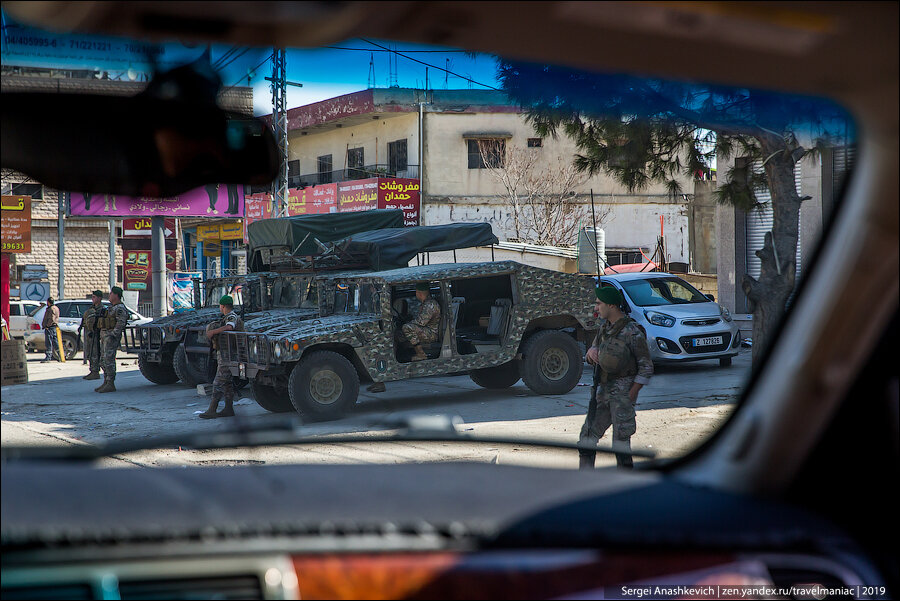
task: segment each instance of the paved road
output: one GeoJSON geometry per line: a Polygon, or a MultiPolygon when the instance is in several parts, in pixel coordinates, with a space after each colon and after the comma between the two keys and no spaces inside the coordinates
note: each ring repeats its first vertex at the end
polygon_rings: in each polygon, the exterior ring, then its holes
{"type": "MultiPolygon", "coordinates": [[[[158,386],[146,381],[140,373],[134,356],[120,356],[116,393],[98,394],[92,391],[100,382],[80,379],[88,371],[80,362],[40,364],[41,354],[29,354],[29,384],[2,387],[2,445],[70,445],[129,438],[148,439],[155,435],[218,431],[242,422],[251,424],[274,417],[257,405],[247,389],[236,405],[237,419],[200,420],[195,416],[206,407],[207,399],[181,384],[158,386]]],[[[590,387],[590,372],[586,369],[579,385],[566,396],[536,396],[521,382],[506,390],[483,390],[466,376],[436,377],[388,384],[385,394],[361,392],[359,404],[348,418],[322,424],[297,424],[303,434],[357,433],[368,437],[383,434],[386,420],[406,416],[449,414],[463,418],[462,431],[480,435],[575,441],[585,415],[590,387]]],[[[439,461],[470,460],[577,468],[577,458],[573,452],[521,445],[380,442],[370,443],[190,451],[174,447],[134,453],[104,462],[109,465],[224,465],[296,462],[322,463],[439,461]]],[[[632,440],[634,448],[647,448],[663,456],[675,456],[691,448],[717,428],[730,413],[749,374],[750,352],[744,350],[729,368],[721,368],[716,361],[659,367],[651,383],[642,390],[637,406],[638,432],[632,440]]],[[[599,456],[598,465],[614,464],[612,456],[599,456]]]]}

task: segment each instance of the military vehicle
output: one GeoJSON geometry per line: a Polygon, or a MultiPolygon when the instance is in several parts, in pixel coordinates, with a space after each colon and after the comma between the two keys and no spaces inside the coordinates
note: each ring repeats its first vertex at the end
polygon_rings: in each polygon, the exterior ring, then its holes
{"type": "Polygon", "coordinates": [[[271,411],[297,411],[310,420],[334,419],[348,411],[357,401],[360,383],[396,381],[416,377],[467,372],[475,383],[486,388],[507,388],[521,380],[537,394],[566,394],[581,380],[583,361],[578,341],[588,342],[599,325],[594,314],[594,278],[552,271],[508,261],[471,264],[453,263],[417,266],[364,273],[317,276],[320,317],[298,323],[284,323],[258,332],[227,332],[223,337],[223,357],[234,376],[249,378],[261,406],[271,411]],[[413,348],[397,335],[403,321],[417,313],[416,284],[426,282],[441,309],[440,340],[423,346],[428,359],[412,362],[413,348]]]}
{"type": "Polygon", "coordinates": [[[403,211],[397,210],[374,210],[363,213],[308,215],[262,220],[251,223],[248,230],[252,271],[249,275],[209,279],[205,284],[205,295],[201,295],[200,280],[194,280],[194,310],[156,319],[147,325],[127,329],[124,336],[124,347],[127,352],[138,354],[141,373],[150,381],[157,384],[171,384],[180,380],[189,386],[207,382],[210,346],[205,334],[206,326],[221,317],[218,301],[225,294],[232,295],[247,327],[253,327],[255,317],[263,318],[262,325],[270,325],[269,319],[279,322],[306,319],[316,315],[315,289],[309,286],[311,274],[319,270],[356,267],[332,252],[326,260],[316,260],[325,243],[343,239],[353,234],[379,228],[390,228],[403,226],[403,211]],[[285,283],[280,280],[292,272],[305,272],[305,276],[292,275],[285,283]]]}

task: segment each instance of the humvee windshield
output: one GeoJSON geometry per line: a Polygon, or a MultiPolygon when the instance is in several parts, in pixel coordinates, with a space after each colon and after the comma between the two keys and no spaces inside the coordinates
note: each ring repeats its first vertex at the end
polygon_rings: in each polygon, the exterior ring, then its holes
{"type": "Polygon", "coordinates": [[[377,310],[375,299],[375,288],[373,284],[369,283],[360,284],[352,283],[344,284],[338,283],[336,287],[335,296],[334,313],[375,313],[377,310]]]}
{"type": "Polygon", "coordinates": [[[207,286],[207,293],[204,307],[218,307],[220,298],[226,294],[232,296],[234,301],[234,305],[238,306],[242,304],[242,288],[239,283],[217,280],[212,280],[207,286]]]}
{"type": "Polygon", "coordinates": [[[317,308],[318,306],[316,287],[314,283],[311,279],[302,277],[286,277],[276,281],[272,289],[272,305],[276,307],[291,308],[317,308]]]}

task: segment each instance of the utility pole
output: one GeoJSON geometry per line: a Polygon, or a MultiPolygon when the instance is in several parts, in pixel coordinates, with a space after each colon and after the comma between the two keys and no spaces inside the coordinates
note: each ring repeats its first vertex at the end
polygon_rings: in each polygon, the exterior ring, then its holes
{"type": "Polygon", "coordinates": [[[286,98],[286,85],[303,86],[299,83],[286,81],[286,52],[284,48],[276,48],[273,53],[273,67],[272,78],[264,78],[271,83],[273,98],[273,115],[272,122],[275,139],[282,156],[282,161],[278,176],[273,185],[274,217],[280,217],[286,216],[288,195],[288,132],[286,98]]]}
{"type": "Polygon", "coordinates": [[[152,273],[151,277],[152,293],[153,319],[167,316],[166,262],[165,257],[165,218],[161,216],[152,216],[151,221],[151,255],[152,273]]]}
{"type": "Polygon", "coordinates": [[[58,196],[58,290],[57,299],[65,298],[65,290],[64,286],[65,278],[64,270],[65,240],[64,235],[65,221],[64,221],[66,206],[66,192],[59,192],[58,196]]]}

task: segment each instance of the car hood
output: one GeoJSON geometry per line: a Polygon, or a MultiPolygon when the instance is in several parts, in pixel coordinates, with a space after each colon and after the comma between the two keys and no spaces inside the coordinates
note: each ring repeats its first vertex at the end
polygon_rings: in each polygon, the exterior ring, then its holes
{"type": "Polygon", "coordinates": [[[664,313],[678,319],[704,318],[721,317],[719,306],[716,302],[705,302],[703,303],[693,303],[669,305],[651,306],[638,307],[639,310],[654,311],[664,313]]]}
{"type": "Polygon", "coordinates": [[[217,307],[207,307],[197,310],[193,310],[175,314],[147,321],[150,325],[166,327],[186,327],[200,324],[204,324],[214,320],[220,312],[217,307]]]}
{"type": "Polygon", "coordinates": [[[287,338],[296,339],[348,331],[357,326],[375,323],[381,318],[378,314],[337,314],[305,320],[298,323],[294,321],[277,325],[264,331],[259,331],[271,339],[287,338]]]}
{"type": "Polygon", "coordinates": [[[244,321],[244,330],[250,332],[263,332],[284,324],[311,319],[318,316],[318,309],[276,308],[260,313],[256,313],[244,321]]]}

